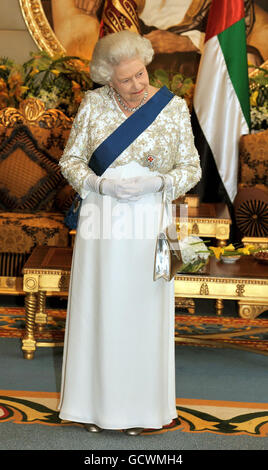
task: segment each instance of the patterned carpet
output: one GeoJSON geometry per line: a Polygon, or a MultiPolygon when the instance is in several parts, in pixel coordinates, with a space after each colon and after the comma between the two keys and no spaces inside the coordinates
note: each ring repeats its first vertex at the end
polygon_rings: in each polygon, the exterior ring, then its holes
{"type": "MultiPolygon", "coordinates": [[[[246,350],[251,350],[268,353],[268,318],[257,318],[254,320],[248,320],[236,317],[196,315],[184,314],[180,313],[175,316],[175,331],[176,341],[181,344],[201,345],[215,347],[220,347],[229,346],[243,348],[246,350]]],[[[4,337],[19,338],[23,335],[25,327],[25,313],[23,307],[0,307],[0,337],[4,337]]],[[[36,334],[36,339],[60,342],[64,342],[64,331],[66,311],[63,309],[51,309],[47,309],[48,319],[48,323],[44,331],[36,334]]]]}
{"type": "MultiPolygon", "coordinates": [[[[144,430],[143,435],[159,434],[178,430],[191,433],[202,433],[207,432],[219,435],[243,435],[259,437],[268,437],[268,403],[245,403],[225,401],[186,399],[177,398],[178,418],[160,430],[150,429],[144,430]]],[[[202,316],[179,313],[176,317],[176,338],[180,344],[193,344],[200,345],[197,335],[212,335],[222,333],[229,335],[226,339],[203,345],[213,347],[224,347],[223,343],[234,346],[253,347],[261,352],[267,352],[268,333],[263,333],[263,329],[268,328],[268,319],[245,320],[231,317],[202,316]]],[[[57,405],[59,398],[59,393],[4,390],[0,390],[0,423],[8,422],[28,424],[37,423],[48,426],[81,426],[81,424],[61,421],[58,416],[57,405]]],[[[0,338],[20,338],[24,332],[25,324],[24,307],[0,307],[0,338]]],[[[63,341],[64,337],[65,309],[48,309],[48,325],[42,333],[38,333],[38,338],[54,341],[63,341]]]]}
{"type": "Polygon", "coordinates": [[[223,316],[185,315],[178,314],[175,318],[175,333],[176,339],[180,344],[203,345],[207,347],[229,347],[256,352],[267,355],[268,353],[268,318],[257,318],[253,320],[223,316]]]}
{"type": "MultiPolygon", "coordinates": [[[[25,312],[23,307],[0,307],[0,337],[21,338],[24,333],[25,327],[25,312]]],[[[66,311],[62,309],[47,309],[48,318],[48,322],[46,327],[43,332],[36,335],[36,338],[40,339],[58,341],[64,341],[64,331],[65,323],[66,311]]]]}
{"type": "MultiPolygon", "coordinates": [[[[168,425],[161,429],[145,429],[143,435],[160,434],[177,430],[185,432],[197,433],[208,432],[216,434],[229,435],[243,435],[259,437],[264,437],[268,436],[268,404],[231,402],[185,399],[177,399],[178,418],[168,425]]],[[[0,423],[9,421],[18,424],[38,424],[54,426],[82,426],[81,424],[65,421],[61,421],[58,416],[57,407],[59,397],[59,393],[16,391],[0,390],[0,423]]]]}

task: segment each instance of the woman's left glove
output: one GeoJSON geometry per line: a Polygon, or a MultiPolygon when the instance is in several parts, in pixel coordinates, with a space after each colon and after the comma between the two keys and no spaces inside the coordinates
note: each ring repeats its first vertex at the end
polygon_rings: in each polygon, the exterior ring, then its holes
{"type": "Polygon", "coordinates": [[[131,183],[136,197],[151,193],[155,193],[161,191],[164,187],[165,186],[166,186],[168,190],[172,185],[172,178],[169,177],[165,175],[166,176],[160,176],[138,177],[131,178],[131,183]]]}
{"type": "Polygon", "coordinates": [[[137,177],[133,179],[133,184],[137,192],[138,197],[139,196],[150,193],[155,193],[159,191],[163,188],[163,179],[159,176],[150,176],[148,177],[137,177]]]}

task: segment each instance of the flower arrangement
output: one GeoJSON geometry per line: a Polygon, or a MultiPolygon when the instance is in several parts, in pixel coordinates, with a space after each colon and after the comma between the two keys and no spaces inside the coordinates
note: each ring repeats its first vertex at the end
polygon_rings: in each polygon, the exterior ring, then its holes
{"type": "Polygon", "coordinates": [[[41,51],[37,53],[31,53],[31,59],[21,65],[17,65],[11,60],[4,58],[0,58],[0,109],[7,106],[18,107],[20,102],[24,99],[31,97],[37,98],[43,101],[47,109],[52,108],[56,108],[62,111],[69,117],[73,117],[76,113],[85,91],[92,88],[92,81],[89,75],[89,62],[73,56],[57,56],[51,57],[45,52],[41,51]]]}
{"type": "Polygon", "coordinates": [[[179,243],[182,259],[182,264],[179,272],[186,273],[202,272],[210,257],[215,256],[216,259],[226,261],[229,259],[236,260],[242,256],[253,255],[261,250],[252,245],[248,245],[236,248],[233,244],[221,247],[217,247],[211,246],[207,247],[204,241],[198,237],[192,236],[188,236],[178,242],[179,243]]]}
{"type": "Polygon", "coordinates": [[[234,244],[229,244],[229,245],[221,247],[209,247],[210,253],[216,257],[218,259],[220,259],[226,257],[239,257],[243,255],[247,255],[254,254],[252,253],[259,251],[252,245],[248,245],[241,247],[239,247],[235,248],[234,244]]]}
{"type": "Polygon", "coordinates": [[[251,122],[251,126],[253,130],[264,130],[268,128],[268,70],[262,67],[255,67],[255,72],[249,77],[250,97],[251,122]]]}
{"type": "Polygon", "coordinates": [[[159,88],[165,85],[176,95],[184,98],[185,99],[190,110],[192,109],[192,105],[194,90],[194,82],[192,78],[186,77],[180,73],[174,73],[168,72],[162,69],[158,69],[153,72],[149,73],[150,84],[158,88],[159,88]]]}
{"type": "Polygon", "coordinates": [[[92,82],[89,75],[89,62],[76,57],[68,56],[56,56],[52,57],[43,51],[36,54],[31,54],[32,58],[23,65],[24,77],[24,81],[27,91],[26,97],[33,97],[41,99],[45,104],[47,108],[57,108],[64,112],[67,116],[71,117],[75,115],[83,96],[84,92],[92,87],[92,82]]]}
{"type": "Polygon", "coordinates": [[[24,84],[24,80],[22,68],[13,61],[7,58],[3,57],[0,60],[0,110],[8,106],[17,107],[26,92],[26,88],[24,84]]]}
{"type": "Polygon", "coordinates": [[[211,253],[203,241],[203,240],[198,237],[192,236],[187,236],[180,240],[179,241],[179,246],[181,253],[182,260],[182,264],[180,268],[180,273],[195,272],[199,272],[204,268],[207,263],[211,253]]]}

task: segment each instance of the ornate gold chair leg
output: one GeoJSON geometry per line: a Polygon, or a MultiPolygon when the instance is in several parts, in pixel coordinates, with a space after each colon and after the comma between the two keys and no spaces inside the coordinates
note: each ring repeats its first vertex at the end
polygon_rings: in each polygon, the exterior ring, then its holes
{"type": "Polygon", "coordinates": [[[218,316],[221,316],[224,306],[223,304],[223,300],[221,299],[216,299],[216,312],[218,316]]]}
{"type": "Polygon", "coordinates": [[[178,308],[186,308],[190,314],[195,314],[195,301],[192,299],[185,298],[181,298],[175,297],[175,307],[178,308]]]}
{"type": "Polygon", "coordinates": [[[189,313],[194,315],[195,313],[195,301],[193,299],[189,299],[189,303],[188,310],[189,313]]]}
{"type": "Polygon", "coordinates": [[[35,322],[38,326],[38,332],[42,332],[47,322],[46,305],[46,292],[44,291],[39,291],[38,294],[38,304],[37,311],[35,317],[35,322]]]}
{"type": "Polygon", "coordinates": [[[26,323],[26,331],[24,336],[22,340],[22,348],[23,354],[25,359],[34,359],[34,353],[36,349],[36,341],[34,335],[35,322],[35,318],[37,303],[37,297],[36,293],[31,292],[26,294],[25,301],[26,323]]]}

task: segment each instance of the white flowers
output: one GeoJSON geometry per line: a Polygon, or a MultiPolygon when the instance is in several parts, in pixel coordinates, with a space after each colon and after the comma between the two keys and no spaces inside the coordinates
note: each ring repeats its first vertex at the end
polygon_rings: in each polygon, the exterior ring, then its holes
{"type": "Polygon", "coordinates": [[[210,255],[210,252],[204,243],[199,237],[189,236],[179,241],[182,258],[184,264],[191,264],[201,259],[202,260],[206,261],[210,255]]]}
{"type": "Polygon", "coordinates": [[[258,108],[256,107],[251,107],[251,119],[252,129],[258,130],[265,129],[265,124],[268,125],[267,110],[267,106],[263,106],[258,108]]]}

